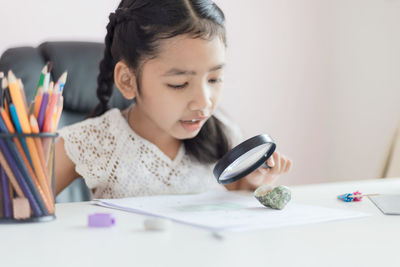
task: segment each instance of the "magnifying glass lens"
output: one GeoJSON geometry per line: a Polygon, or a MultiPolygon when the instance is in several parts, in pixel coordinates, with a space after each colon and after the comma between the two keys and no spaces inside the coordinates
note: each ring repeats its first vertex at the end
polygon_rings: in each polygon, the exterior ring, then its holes
{"type": "Polygon", "coordinates": [[[239,157],[226,168],[220,176],[218,179],[222,181],[230,179],[238,175],[246,170],[250,167],[267,153],[270,149],[272,144],[270,143],[266,143],[255,147],[245,153],[239,157]]]}

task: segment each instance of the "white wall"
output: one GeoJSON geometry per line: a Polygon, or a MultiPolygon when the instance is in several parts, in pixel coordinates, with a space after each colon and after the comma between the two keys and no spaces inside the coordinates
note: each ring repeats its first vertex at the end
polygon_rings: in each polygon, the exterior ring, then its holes
{"type": "MultiPolygon", "coordinates": [[[[366,179],[380,176],[392,136],[400,118],[400,0],[252,0],[245,1],[225,0],[216,0],[226,14],[229,42],[229,53],[225,95],[223,106],[243,128],[248,137],[266,131],[276,139],[280,151],[290,156],[295,163],[292,173],[281,178],[283,184],[311,183],[351,179],[366,179]]],[[[0,40],[0,53],[9,46],[24,45],[36,45],[45,40],[80,40],[103,41],[108,14],[116,7],[119,1],[114,0],[66,1],[51,0],[31,1],[1,1],[0,25],[3,25],[0,40]]]]}

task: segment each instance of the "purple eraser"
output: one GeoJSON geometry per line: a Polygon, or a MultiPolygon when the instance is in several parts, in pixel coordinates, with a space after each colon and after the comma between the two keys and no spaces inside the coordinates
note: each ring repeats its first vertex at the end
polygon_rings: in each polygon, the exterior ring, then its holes
{"type": "Polygon", "coordinates": [[[88,226],[91,227],[110,227],[114,225],[115,225],[115,219],[112,214],[106,213],[93,213],[95,214],[90,214],[88,218],[88,226]]]}

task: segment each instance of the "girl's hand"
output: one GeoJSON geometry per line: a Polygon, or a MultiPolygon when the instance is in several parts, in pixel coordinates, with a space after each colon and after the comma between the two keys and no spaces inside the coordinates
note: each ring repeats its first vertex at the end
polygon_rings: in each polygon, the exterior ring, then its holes
{"type": "Polygon", "coordinates": [[[230,190],[254,190],[260,186],[264,184],[273,184],[277,179],[279,175],[289,172],[292,166],[292,161],[276,150],[271,157],[267,161],[267,165],[272,168],[267,168],[261,167],[257,169],[242,179],[234,183],[225,186],[230,190]]]}

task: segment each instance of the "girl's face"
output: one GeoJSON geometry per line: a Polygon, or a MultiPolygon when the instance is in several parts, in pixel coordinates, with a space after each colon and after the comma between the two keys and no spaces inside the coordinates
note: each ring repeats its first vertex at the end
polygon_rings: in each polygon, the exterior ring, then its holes
{"type": "Polygon", "coordinates": [[[223,72],[225,61],[225,46],[219,38],[213,38],[212,40],[194,39],[188,36],[178,36],[161,42],[160,52],[156,58],[146,61],[142,68],[142,73],[140,82],[141,90],[136,96],[136,104],[132,110],[132,127],[150,140],[156,138],[166,138],[170,137],[181,140],[195,137],[207,120],[213,113],[220,100],[223,87],[223,72]]]}

